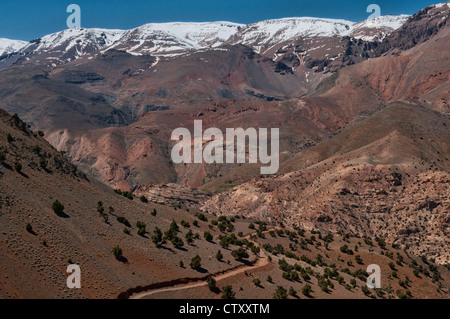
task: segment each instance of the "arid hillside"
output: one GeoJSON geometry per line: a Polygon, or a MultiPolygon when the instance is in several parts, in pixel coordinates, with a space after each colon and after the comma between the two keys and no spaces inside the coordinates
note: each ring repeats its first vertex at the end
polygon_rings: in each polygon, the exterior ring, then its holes
{"type": "Polygon", "coordinates": [[[0,148],[0,218],[1,254],[0,269],[2,273],[0,292],[1,298],[161,298],[220,298],[231,284],[239,298],[285,298],[290,286],[290,295],[295,298],[447,298],[449,269],[435,265],[434,261],[410,256],[401,251],[399,246],[388,247],[382,240],[376,245],[370,238],[362,238],[344,233],[323,235],[316,230],[306,232],[299,227],[285,229],[243,216],[219,217],[208,213],[204,214],[179,202],[147,203],[146,199],[115,191],[79,171],[41,137],[42,132],[34,133],[16,115],[12,117],[1,111],[0,131],[2,142],[0,148]],[[382,269],[382,288],[375,291],[366,290],[365,282],[367,275],[365,269],[369,263],[379,264],[382,269]],[[68,265],[73,263],[81,267],[81,289],[69,289],[66,285],[68,265]],[[206,289],[208,276],[215,278],[216,284],[206,289]],[[196,256],[200,257],[197,264],[192,263],[196,256]],[[170,296],[164,293],[169,288],[170,296]],[[65,207],[55,204],[56,200],[65,207]]]}
{"type": "Polygon", "coordinates": [[[400,244],[411,252],[432,256],[442,263],[448,263],[450,257],[448,249],[449,213],[449,145],[449,119],[440,113],[419,106],[402,103],[392,103],[374,114],[356,119],[345,127],[336,135],[286,161],[281,174],[275,177],[256,179],[236,187],[231,191],[218,194],[208,201],[203,208],[211,212],[240,212],[249,216],[291,224],[298,224],[311,229],[317,228],[329,230],[351,231],[360,235],[379,236],[400,244]]]}
{"type": "Polygon", "coordinates": [[[411,16],[387,16],[360,22],[312,18],[292,18],[263,21],[245,26],[231,23],[183,23],[149,24],[128,31],[95,29],[69,29],[34,40],[18,49],[0,56],[0,262],[0,298],[217,298],[233,296],[229,284],[238,298],[449,298],[450,278],[450,38],[450,2],[427,7],[411,16]],[[218,128],[225,133],[227,128],[279,128],[280,169],[273,175],[261,175],[260,164],[235,163],[217,164],[175,164],[171,156],[173,129],[185,128],[193,133],[195,120],[202,120],[202,130],[218,128]],[[382,275],[382,288],[373,290],[366,289],[367,265],[379,264],[382,275]],[[72,263],[81,266],[82,289],[68,289],[66,268],[72,263]]]}
{"type": "Polygon", "coordinates": [[[217,244],[204,240],[204,232],[209,231],[216,237],[220,232],[206,228],[206,223],[195,217],[193,212],[177,209],[177,205],[156,205],[144,203],[138,198],[130,199],[116,193],[90,176],[81,173],[41,137],[33,132],[17,117],[12,118],[2,111],[0,125],[1,146],[0,185],[0,216],[1,256],[0,267],[2,274],[0,292],[1,298],[113,298],[123,291],[142,284],[174,279],[179,277],[202,276],[203,271],[216,272],[241,264],[232,259],[229,251],[223,251],[224,259],[231,259],[230,264],[216,262],[217,244]],[[80,265],[82,273],[82,290],[69,290],[66,285],[66,269],[71,262],[80,265]],[[180,231],[166,239],[168,243],[158,248],[151,239],[157,226],[165,233],[174,219],[179,224],[180,231]],[[191,259],[198,254],[202,259],[202,273],[188,267],[191,259]],[[117,245],[123,250],[123,258],[116,259],[111,251],[117,245]],[[191,236],[199,235],[192,245],[188,245],[185,237],[189,230],[193,232],[191,236]],[[171,241],[175,237],[182,241],[183,247],[175,248],[171,241]],[[138,235],[137,221],[146,224],[145,231],[138,235]],[[53,205],[56,200],[62,203],[65,209],[55,211],[53,205]],[[184,262],[185,267],[180,268],[180,261],[184,262]],[[193,225],[196,219],[198,226],[193,225]]]}

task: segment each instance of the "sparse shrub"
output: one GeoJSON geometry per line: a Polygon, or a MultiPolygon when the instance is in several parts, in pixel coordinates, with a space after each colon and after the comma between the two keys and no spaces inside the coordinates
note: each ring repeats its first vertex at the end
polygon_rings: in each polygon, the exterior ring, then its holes
{"type": "Polygon", "coordinates": [[[164,237],[163,239],[164,241],[168,240],[171,241],[174,237],[178,236],[177,235],[176,231],[172,228],[171,227],[164,233],[164,237]]]}
{"type": "Polygon", "coordinates": [[[344,245],[340,247],[340,251],[347,254],[352,255],[353,255],[353,251],[350,249],[349,248],[347,245],[344,245]]]}
{"type": "Polygon", "coordinates": [[[183,220],[179,223],[185,228],[190,228],[190,223],[184,220],[183,220]]]}
{"type": "Polygon", "coordinates": [[[193,224],[195,227],[198,227],[198,222],[199,221],[195,220],[194,219],[193,224]]]}
{"type": "Polygon", "coordinates": [[[52,210],[57,214],[63,213],[64,211],[64,207],[65,209],[64,205],[57,200],[56,199],[52,205],[52,210]]]}
{"type": "Polygon", "coordinates": [[[251,248],[250,247],[252,253],[256,255],[260,253],[260,247],[256,246],[257,245],[252,245],[251,248]]]}
{"type": "Polygon", "coordinates": [[[33,230],[31,224],[28,223],[26,226],[26,231],[30,233],[33,233],[33,230]]]}
{"type": "Polygon", "coordinates": [[[129,192],[125,191],[120,193],[123,194],[121,195],[131,200],[135,199],[134,198],[133,194],[129,192]]]}
{"type": "Polygon", "coordinates": [[[154,236],[153,234],[151,238],[153,242],[156,246],[158,246],[162,243],[163,239],[163,235],[161,230],[160,230],[157,226],[154,231],[154,236]]]}
{"type": "Polygon", "coordinates": [[[246,249],[244,247],[240,247],[236,250],[233,250],[231,254],[236,260],[241,260],[245,258],[248,258],[249,256],[246,249]]]}
{"type": "Polygon", "coordinates": [[[143,228],[139,228],[137,234],[140,236],[144,236],[146,232],[146,228],[144,226],[143,228]]]}
{"type": "Polygon", "coordinates": [[[378,244],[381,249],[386,249],[386,244],[385,240],[378,237],[376,237],[375,240],[378,244]]]}
{"type": "Polygon", "coordinates": [[[144,222],[138,221],[136,224],[136,226],[139,230],[139,228],[144,228],[144,229],[146,228],[146,224],[144,222]]]}
{"type": "Polygon", "coordinates": [[[118,222],[123,224],[128,227],[131,227],[131,225],[128,220],[124,217],[120,216],[121,217],[117,217],[117,220],[118,222]]]}
{"type": "Polygon", "coordinates": [[[125,227],[123,230],[123,231],[125,234],[130,235],[130,230],[129,229],[125,227]]]}
{"type": "Polygon", "coordinates": [[[212,291],[214,291],[216,288],[216,280],[211,276],[210,275],[207,279],[208,288],[212,291]]]}
{"type": "Polygon", "coordinates": [[[179,231],[179,227],[175,220],[173,220],[169,228],[171,230],[175,232],[178,232],[179,231]]]}
{"type": "Polygon", "coordinates": [[[295,297],[297,294],[296,290],[292,287],[290,287],[288,293],[290,296],[295,297]]]}
{"type": "Polygon", "coordinates": [[[38,133],[38,134],[40,137],[44,137],[44,135],[45,135],[43,131],[39,130],[38,133]]]}
{"type": "Polygon", "coordinates": [[[294,281],[298,281],[299,280],[299,276],[297,272],[296,271],[292,271],[290,274],[290,279],[294,281]]]}
{"type": "Polygon", "coordinates": [[[48,163],[46,159],[43,157],[41,157],[40,160],[39,164],[41,168],[45,168],[43,169],[47,168],[48,163]]]}
{"type": "Polygon", "coordinates": [[[310,285],[308,284],[306,284],[302,289],[303,296],[304,295],[308,297],[310,297],[311,296],[311,292],[312,290],[310,285]]]}
{"type": "Polygon", "coordinates": [[[363,264],[363,262],[360,255],[355,255],[355,259],[358,264],[363,264]]]}
{"type": "Polygon", "coordinates": [[[280,259],[278,263],[279,263],[279,267],[282,271],[287,272],[291,271],[293,267],[287,263],[287,261],[283,258],[284,259],[280,259]]]}
{"type": "Polygon", "coordinates": [[[152,216],[156,216],[157,214],[157,210],[155,209],[154,208],[151,214],[152,216]]]}
{"type": "Polygon", "coordinates": [[[411,299],[411,296],[409,292],[409,294],[405,293],[404,294],[401,290],[397,290],[399,291],[396,291],[396,293],[399,299],[411,299]]]}
{"type": "Polygon", "coordinates": [[[369,296],[371,294],[369,288],[367,286],[363,285],[361,287],[362,292],[367,296],[369,296]]]}
{"type": "Polygon", "coordinates": [[[184,243],[182,239],[177,236],[174,236],[171,240],[171,241],[175,248],[179,248],[185,245],[184,244],[184,243]]]}
{"type": "Polygon", "coordinates": [[[109,219],[107,214],[105,212],[105,208],[104,210],[103,204],[100,200],[97,204],[97,210],[99,213],[100,217],[102,217],[103,218],[105,223],[108,223],[108,219],[109,219]]]}
{"type": "Polygon", "coordinates": [[[222,223],[221,222],[218,226],[219,230],[222,232],[223,232],[228,228],[222,223]]]}
{"type": "Polygon", "coordinates": [[[278,286],[273,296],[274,299],[287,299],[287,291],[284,287],[280,286],[278,286]]]}
{"type": "Polygon", "coordinates": [[[310,278],[309,274],[305,271],[304,271],[302,272],[301,273],[301,277],[304,279],[302,280],[309,281],[310,279],[310,278]]]}
{"type": "Polygon", "coordinates": [[[144,203],[148,203],[148,199],[143,195],[140,197],[140,201],[144,203]]]}
{"type": "Polygon", "coordinates": [[[188,233],[186,233],[185,238],[187,243],[189,244],[193,243],[194,239],[194,235],[192,231],[190,229],[188,233]]]}
{"type": "Polygon", "coordinates": [[[324,278],[320,278],[318,281],[318,285],[321,289],[321,290],[325,292],[329,292],[329,288],[328,290],[329,285],[329,281],[325,280],[324,278]]]}
{"type": "Polygon", "coordinates": [[[221,251],[219,249],[218,252],[216,254],[216,256],[215,256],[218,261],[222,261],[223,260],[223,256],[221,251]]]}
{"type": "Polygon", "coordinates": [[[7,141],[8,143],[12,143],[14,140],[14,139],[10,133],[7,133],[6,135],[7,141]]]}
{"type": "Polygon", "coordinates": [[[266,282],[272,283],[273,281],[272,277],[269,275],[268,275],[266,280],[268,281],[266,282]]]}
{"type": "Polygon", "coordinates": [[[113,248],[112,251],[113,254],[116,259],[120,259],[123,255],[123,253],[122,249],[118,246],[117,246],[113,248]]]}
{"type": "Polygon", "coordinates": [[[206,216],[204,214],[200,213],[198,215],[197,213],[197,218],[201,221],[207,222],[208,220],[206,216]]]}
{"type": "Polygon", "coordinates": [[[235,299],[235,291],[234,293],[231,285],[227,285],[222,288],[222,299],[235,299]]]}
{"type": "Polygon", "coordinates": [[[4,162],[6,159],[6,155],[2,152],[0,152],[0,162],[4,162]]]}
{"type": "Polygon", "coordinates": [[[14,167],[17,172],[20,173],[22,172],[22,165],[21,163],[16,161],[14,164],[14,167]]]}
{"type": "Polygon", "coordinates": [[[104,211],[103,202],[101,201],[100,200],[97,204],[97,209],[100,214],[104,213],[104,211]]]}
{"type": "Polygon", "coordinates": [[[196,255],[196,256],[192,258],[190,265],[191,268],[195,270],[197,270],[201,268],[201,257],[198,255],[196,255]]]}
{"type": "Polygon", "coordinates": [[[261,283],[260,279],[256,278],[255,279],[254,277],[253,282],[256,286],[260,286],[261,284],[261,283]]]}
{"type": "Polygon", "coordinates": [[[213,239],[213,237],[211,233],[207,231],[206,232],[205,230],[204,235],[205,240],[210,241],[214,240],[213,239]]]}

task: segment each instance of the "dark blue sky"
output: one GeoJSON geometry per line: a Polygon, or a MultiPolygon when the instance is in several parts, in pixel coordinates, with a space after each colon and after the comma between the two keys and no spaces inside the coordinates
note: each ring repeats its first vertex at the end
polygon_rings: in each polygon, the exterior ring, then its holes
{"type": "Polygon", "coordinates": [[[82,12],[82,26],[87,28],[94,27],[124,29],[128,29],[152,22],[191,21],[229,21],[241,23],[249,23],[267,19],[287,17],[300,17],[304,16],[345,19],[353,21],[365,20],[370,14],[366,13],[367,6],[372,3],[380,5],[382,15],[393,14],[412,14],[429,5],[444,1],[410,0],[401,1],[383,0],[330,1],[324,0],[131,0],[125,1],[119,0],[0,0],[0,37],[24,40],[29,40],[67,28],[66,21],[68,15],[66,11],[67,6],[72,3],[80,5],[82,12]]]}

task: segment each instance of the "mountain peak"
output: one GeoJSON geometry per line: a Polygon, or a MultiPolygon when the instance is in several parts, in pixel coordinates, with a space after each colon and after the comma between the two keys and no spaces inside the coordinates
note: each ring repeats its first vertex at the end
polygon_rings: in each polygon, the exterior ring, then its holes
{"type": "Polygon", "coordinates": [[[12,53],[21,49],[28,44],[26,43],[28,42],[17,40],[13,40],[4,38],[0,38],[0,56],[12,53]]]}

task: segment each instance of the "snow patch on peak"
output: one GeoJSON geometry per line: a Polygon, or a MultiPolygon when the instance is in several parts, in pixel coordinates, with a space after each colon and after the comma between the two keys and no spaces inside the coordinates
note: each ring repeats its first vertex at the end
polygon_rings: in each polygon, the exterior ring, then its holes
{"type": "Polygon", "coordinates": [[[359,22],[354,24],[351,31],[349,35],[355,38],[364,40],[365,41],[373,41],[377,40],[380,41],[384,39],[387,35],[403,26],[410,17],[409,15],[400,15],[396,16],[390,15],[381,16],[371,19],[359,22]]]}
{"type": "Polygon", "coordinates": [[[407,21],[410,16],[408,15],[388,15],[384,16],[381,16],[371,19],[360,22],[354,24],[353,28],[367,27],[372,28],[389,28],[395,30],[399,28],[407,21]]]}
{"type": "Polygon", "coordinates": [[[142,26],[125,32],[117,43],[110,48],[123,49],[130,53],[136,53],[141,52],[149,54],[162,54],[178,52],[180,53],[189,50],[198,50],[209,47],[217,47],[223,43],[245,25],[235,23],[219,21],[219,22],[204,23],[190,22],[156,23],[147,24],[142,26]]]}
{"type": "Polygon", "coordinates": [[[264,44],[269,46],[278,43],[298,37],[314,36],[323,37],[341,35],[349,31],[354,22],[345,20],[327,19],[303,17],[301,18],[287,18],[272,20],[267,20],[251,24],[243,28],[236,39],[242,41],[240,42],[246,45],[257,46],[259,42],[264,39],[264,44]]]}
{"type": "Polygon", "coordinates": [[[441,8],[445,6],[448,6],[450,9],[450,2],[443,2],[445,3],[441,3],[433,5],[434,8],[441,8]]]}
{"type": "Polygon", "coordinates": [[[79,45],[82,47],[86,45],[91,45],[100,48],[110,45],[119,39],[125,31],[119,30],[99,29],[94,28],[90,29],[68,29],[42,37],[34,42],[38,44],[36,50],[43,50],[57,48],[64,45],[66,51],[74,46],[79,45]]]}
{"type": "Polygon", "coordinates": [[[0,56],[18,51],[24,47],[28,44],[28,42],[17,40],[13,40],[2,38],[0,38],[0,56]]]}
{"type": "Polygon", "coordinates": [[[356,23],[348,20],[315,18],[306,17],[298,18],[287,18],[272,20],[267,20],[247,25],[242,29],[228,41],[232,44],[241,43],[254,48],[259,52],[266,51],[275,45],[288,41],[292,41],[298,38],[349,36],[360,39],[370,41],[380,41],[389,34],[403,25],[408,19],[409,15],[401,15],[399,16],[382,16],[369,20],[356,23]]]}

